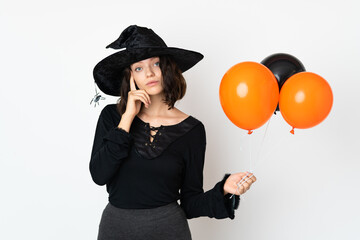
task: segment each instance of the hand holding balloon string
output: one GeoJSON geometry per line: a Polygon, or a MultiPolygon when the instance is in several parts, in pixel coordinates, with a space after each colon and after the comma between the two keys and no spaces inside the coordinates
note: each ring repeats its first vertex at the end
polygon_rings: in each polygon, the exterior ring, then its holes
{"type": "MultiPolygon", "coordinates": [[[[247,176],[251,173],[248,173],[245,177],[241,179],[239,183],[237,183],[238,188],[235,190],[239,193],[239,197],[241,195],[239,190],[240,188],[241,187],[242,187],[244,182],[248,182],[246,181],[251,178],[253,175],[252,173],[249,177],[247,176]]],[[[234,195],[234,194],[230,197],[231,199],[234,195]]]]}
{"type": "Polygon", "coordinates": [[[256,177],[252,173],[248,172],[241,172],[239,173],[231,174],[226,181],[224,185],[224,194],[231,193],[232,193],[231,197],[229,198],[232,198],[235,194],[240,196],[240,195],[244,194],[247,190],[249,190],[251,185],[256,181],[256,177]]]}

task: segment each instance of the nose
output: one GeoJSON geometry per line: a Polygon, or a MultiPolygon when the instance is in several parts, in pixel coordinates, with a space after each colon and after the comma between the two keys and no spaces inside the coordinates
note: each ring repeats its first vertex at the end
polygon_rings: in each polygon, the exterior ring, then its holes
{"type": "Polygon", "coordinates": [[[154,76],[154,72],[152,68],[153,67],[149,67],[147,68],[146,69],[146,75],[147,77],[151,77],[154,76]]]}

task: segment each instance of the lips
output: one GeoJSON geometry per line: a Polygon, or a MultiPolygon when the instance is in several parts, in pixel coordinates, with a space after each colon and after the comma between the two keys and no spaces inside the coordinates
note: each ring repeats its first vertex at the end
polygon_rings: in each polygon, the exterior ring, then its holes
{"type": "Polygon", "coordinates": [[[155,85],[159,82],[157,81],[151,81],[146,84],[146,85],[150,86],[155,85]]]}

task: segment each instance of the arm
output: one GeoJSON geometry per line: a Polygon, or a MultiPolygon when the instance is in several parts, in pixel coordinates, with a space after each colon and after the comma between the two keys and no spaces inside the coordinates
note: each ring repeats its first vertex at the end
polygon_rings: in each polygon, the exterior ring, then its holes
{"type": "Polygon", "coordinates": [[[89,166],[91,175],[94,182],[99,185],[104,185],[109,182],[117,171],[122,162],[127,158],[132,142],[132,138],[130,134],[126,131],[122,129],[117,127],[114,123],[111,116],[111,109],[107,105],[102,111],[99,117],[97,125],[92,149],[91,158],[89,166]]]}
{"type": "Polygon", "coordinates": [[[234,219],[234,209],[238,208],[239,200],[239,196],[235,196],[230,199],[230,194],[224,194],[224,184],[229,175],[230,174],[226,174],[222,181],[218,182],[214,187],[214,188],[206,192],[203,191],[203,171],[205,154],[206,142],[205,130],[203,124],[200,124],[194,129],[197,142],[193,144],[194,148],[190,149],[186,156],[186,163],[184,179],[181,189],[181,198],[180,196],[181,206],[186,214],[187,218],[193,218],[203,216],[220,219],[229,217],[229,218],[234,219]]]}

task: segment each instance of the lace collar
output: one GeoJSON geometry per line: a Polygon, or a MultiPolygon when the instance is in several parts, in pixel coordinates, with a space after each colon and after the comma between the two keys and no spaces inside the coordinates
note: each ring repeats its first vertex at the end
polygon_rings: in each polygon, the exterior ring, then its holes
{"type": "Polygon", "coordinates": [[[180,123],[173,125],[162,125],[159,127],[153,128],[150,124],[145,122],[135,115],[130,131],[133,137],[135,146],[139,154],[144,158],[148,159],[152,159],[157,157],[161,155],[162,153],[170,144],[189,131],[200,122],[196,119],[190,115],[180,123]],[[152,129],[157,130],[156,134],[151,136],[153,136],[153,142],[150,141],[151,131],[152,129]]]}

